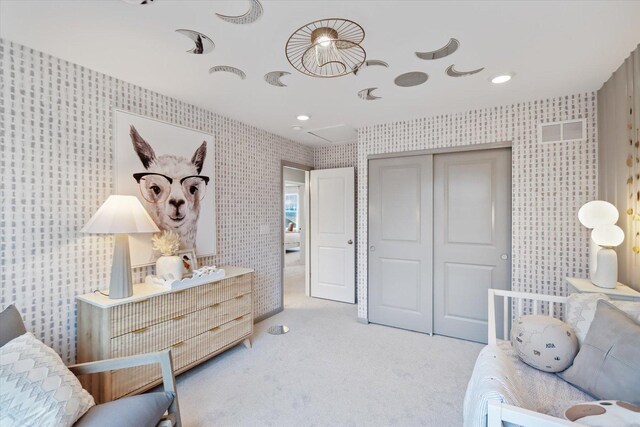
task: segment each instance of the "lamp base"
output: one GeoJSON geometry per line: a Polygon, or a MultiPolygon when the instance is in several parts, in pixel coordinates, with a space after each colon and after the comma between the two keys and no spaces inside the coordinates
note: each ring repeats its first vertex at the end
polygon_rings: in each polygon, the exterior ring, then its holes
{"type": "Polygon", "coordinates": [[[601,248],[597,254],[597,268],[591,279],[593,284],[602,288],[613,289],[617,286],[617,255],[614,249],[608,248],[601,248]]]}
{"type": "Polygon", "coordinates": [[[119,299],[129,297],[133,295],[133,289],[128,234],[116,234],[111,273],[109,292],[109,299],[119,299]]]}

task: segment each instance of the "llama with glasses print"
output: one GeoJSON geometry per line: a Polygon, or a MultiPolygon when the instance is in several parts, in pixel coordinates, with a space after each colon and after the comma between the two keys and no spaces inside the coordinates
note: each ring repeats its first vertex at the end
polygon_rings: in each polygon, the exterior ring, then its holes
{"type": "Polygon", "coordinates": [[[137,182],[147,210],[160,229],[173,231],[179,235],[181,240],[181,249],[196,248],[197,225],[200,213],[201,202],[205,195],[209,177],[200,175],[203,167],[207,152],[206,140],[198,147],[190,160],[184,157],[173,155],[163,155],[157,156],[149,143],[143,139],[134,126],[130,126],[130,135],[133,147],[141,162],[146,172],[133,174],[137,182]]]}

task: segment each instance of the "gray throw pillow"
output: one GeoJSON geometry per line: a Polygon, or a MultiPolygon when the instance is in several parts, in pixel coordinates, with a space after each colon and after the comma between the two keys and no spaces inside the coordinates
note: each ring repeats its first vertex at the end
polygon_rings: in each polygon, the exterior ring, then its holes
{"type": "Polygon", "coordinates": [[[26,333],[26,330],[23,321],[19,312],[14,305],[10,305],[5,310],[0,313],[0,347],[4,346],[8,342],[26,333]]]}
{"type": "Polygon", "coordinates": [[[155,427],[165,412],[174,400],[174,394],[170,392],[154,392],[123,398],[110,402],[101,404],[93,407],[81,418],[77,422],[73,427],[110,427],[114,426],[123,427],[155,427]]]}
{"type": "Polygon", "coordinates": [[[574,360],[573,365],[563,372],[558,374],[562,378],[583,391],[592,395],[598,399],[609,400],[621,400],[640,405],[640,325],[631,317],[606,300],[600,300],[597,304],[596,314],[581,348],[574,360]]]}

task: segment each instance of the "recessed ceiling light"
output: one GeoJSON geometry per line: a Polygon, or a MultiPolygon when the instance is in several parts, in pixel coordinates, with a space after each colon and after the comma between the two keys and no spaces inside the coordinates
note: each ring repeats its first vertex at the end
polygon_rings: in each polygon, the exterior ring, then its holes
{"type": "Polygon", "coordinates": [[[298,114],[297,119],[301,121],[305,121],[310,119],[310,116],[308,115],[306,115],[302,114],[304,115],[299,115],[298,114]]]}
{"type": "Polygon", "coordinates": [[[511,73],[509,74],[499,75],[492,78],[491,82],[495,84],[500,84],[505,83],[511,80],[514,75],[515,74],[511,73]]]}
{"type": "Polygon", "coordinates": [[[298,131],[302,130],[302,126],[293,126],[292,128],[293,130],[298,131]]]}

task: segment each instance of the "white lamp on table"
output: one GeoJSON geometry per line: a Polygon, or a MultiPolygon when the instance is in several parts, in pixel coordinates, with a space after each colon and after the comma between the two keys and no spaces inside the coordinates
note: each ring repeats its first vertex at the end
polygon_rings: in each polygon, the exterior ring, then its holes
{"type": "Polygon", "coordinates": [[[111,195],[91,218],[80,232],[86,233],[105,234],[115,234],[115,242],[109,291],[109,298],[116,299],[129,297],[133,295],[132,273],[130,259],[128,234],[141,233],[154,233],[160,231],[136,196],[111,195]]]}
{"type": "Polygon", "coordinates": [[[615,252],[612,248],[621,244],[624,238],[624,234],[622,230],[615,225],[619,217],[618,209],[612,204],[608,202],[599,200],[595,200],[585,204],[579,209],[578,216],[581,224],[587,228],[592,229],[590,244],[590,260],[589,264],[590,276],[592,283],[598,286],[606,288],[615,288],[617,283],[617,256],[615,252]]]}

